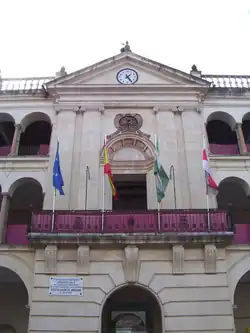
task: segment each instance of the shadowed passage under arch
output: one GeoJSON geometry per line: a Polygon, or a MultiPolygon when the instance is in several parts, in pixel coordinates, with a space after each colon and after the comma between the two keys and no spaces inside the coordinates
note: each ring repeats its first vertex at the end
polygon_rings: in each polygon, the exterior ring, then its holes
{"type": "Polygon", "coordinates": [[[29,305],[28,294],[26,287],[20,277],[13,271],[6,267],[0,266],[0,313],[1,311],[0,320],[0,332],[7,333],[23,333],[27,332],[28,326],[29,312],[28,303],[29,305]]]}
{"type": "Polygon", "coordinates": [[[208,116],[206,128],[210,147],[210,151],[212,154],[227,155],[235,155],[239,154],[239,150],[236,132],[236,122],[234,118],[230,115],[224,112],[219,111],[213,113],[208,116]]]}
{"type": "Polygon", "coordinates": [[[241,278],[238,282],[234,293],[234,313],[235,329],[236,333],[238,333],[245,332],[250,325],[250,271],[247,271],[241,278]]]}
{"type": "Polygon", "coordinates": [[[106,301],[103,307],[102,314],[102,333],[130,332],[132,333],[137,332],[153,332],[162,333],[162,318],[161,309],[157,299],[150,291],[138,286],[130,286],[128,285],[114,291],[106,301]]]}

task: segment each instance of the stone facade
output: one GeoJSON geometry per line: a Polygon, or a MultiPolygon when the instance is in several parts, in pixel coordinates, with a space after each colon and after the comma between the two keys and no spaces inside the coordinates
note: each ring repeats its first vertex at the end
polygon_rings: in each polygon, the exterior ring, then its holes
{"type": "MultiPolygon", "coordinates": [[[[25,180],[32,178],[41,188],[44,210],[51,210],[53,206],[52,174],[57,137],[60,143],[60,157],[64,183],[65,196],[56,196],[55,210],[112,210],[112,197],[108,182],[103,182],[103,143],[106,136],[112,170],[115,175],[141,174],[146,176],[147,210],[157,210],[153,164],[155,153],[155,134],[159,139],[159,149],[161,162],[168,174],[174,165],[176,200],[171,179],[160,209],[205,209],[207,204],[206,190],[202,160],[202,150],[204,138],[209,149],[205,125],[214,113],[223,112],[233,117],[240,150],[239,156],[210,156],[210,164],[215,181],[219,184],[228,177],[242,179],[246,184],[250,184],[250,175],[248,171],[249,158],[241,124],[250,107],[250,94],[247,88],[237,89],[213,87],[197,70],[187,74],[159,64],[125,50],[121,54],[74,73],[49,80],[43,88],[39,87],[37,94],[13,93],[7,90],[0,94],[0,114],[9,114],[15,125],[9,156],[0,156],[0,180],[3,197],[0,218],[0,227],[2,242],[0,249],[0,266],[13,272],[0,271],[0,330],[7,331],[13,329],[18,333],[87,332],[106,333],[104,309],[111,296],[125,287],[137,288],[134,297],[142,291],[156,302],[158,314],[154,314],[153,332],[244,332],[250,326],[249,305],[237,306],[247,290],[244,284],[235,295],[236,285],[249,270],[250,260],[249,245],[232,245],[232,240],[224,244],[211,238],[207,241],[158,241],[129,239],[118,242],[110,240],[65,242],[48,238],[47,242],[24,245],[6,244],[4,238],[11,201],[16,189],[25,180]],[[52,128],[49,153],[44,156],[26,156],[18,154],[22,135],[33,120],[49,121],[52,128]],[[52,296],[48,294],[50,276],[78,276],[84,278],[84,296],[52,296]],[[138,72],[138,81],[132,85],[117,84],[117,72],[123,68],[132,68],[138,72]],[[123,117],[130,117],[130,124],[122,122],[123,117]],[[90,174],[86,188],[86,166],[90,174]]],[[[216,196],[211,194],[209,200],[210,209],[217,208],[216,196]]]]}

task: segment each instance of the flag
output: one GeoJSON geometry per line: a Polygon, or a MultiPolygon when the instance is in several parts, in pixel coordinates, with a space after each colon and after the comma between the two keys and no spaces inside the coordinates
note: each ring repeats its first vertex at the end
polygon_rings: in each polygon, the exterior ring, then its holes
{"type": "Polygon", "coordinates": [[[112,193],[112,195],[114,198],[115,201],[116,199],[117,201],[118,197],[114,183],[113,179],[113,175],[111,169],[108,157],[108,153],[105,141],[104,144],[104,175],[107,175],[110,185],[112,193]]]}
{"type": "Polygon", "coordinates": [[[155,141],[156,141],[155,145],[156,147],[156,151],[154,165],[154,171],[156,186],[156,188],[157,200],[159,204],[165,196],[165,193],[167,186],[169,182],[169,178],[159,160],[159,149],[158,140],[157,136],[155,141]]]}
{"type": "Polygon", "coordinates": [[[202,159],[203,168],[205,173],[205,177],[207,186],[215,190],[219,189],[218,188],[216,183],[211,175],[211,170],[210,172],[209,164],[207,156],[206,150],[207,149],[203,148],[202,159]]]}
{"type": "Polygon", "coordinates": [[[53,187],[57,190],[59,191],[60,195],[64,195],[64,193],[63,189],[64,183],[61,171],[60,163],[59,148],[59,142],[57,139],[57,149],[55,157],[54,165],[53,170],[53,187]]]}

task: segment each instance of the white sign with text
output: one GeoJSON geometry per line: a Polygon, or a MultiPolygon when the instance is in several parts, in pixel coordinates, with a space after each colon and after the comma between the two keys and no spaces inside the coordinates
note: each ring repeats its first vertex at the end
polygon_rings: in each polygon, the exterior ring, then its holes
{"type": "Polygon", "coordinates": [[[49,295],[52,296],[83,296],[83,278],[81,277],[50,277],[49,280],[49,295]]]}

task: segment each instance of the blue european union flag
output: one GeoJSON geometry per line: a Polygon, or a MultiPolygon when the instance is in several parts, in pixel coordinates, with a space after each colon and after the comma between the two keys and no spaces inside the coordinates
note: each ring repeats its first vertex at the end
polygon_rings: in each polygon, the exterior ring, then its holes
{"type": "Polygon", "coordinates": [[[63,189],[64,183],[61,171],[60,165],[59,148],[59,141],[57,141],[57,149],[54,163],[53,172],[53,187],[57,190],[59,191],[60,195],[64,195],[64,193],[63,189]]]}

